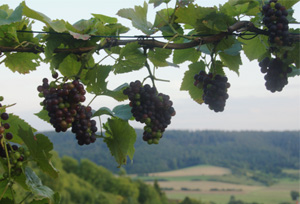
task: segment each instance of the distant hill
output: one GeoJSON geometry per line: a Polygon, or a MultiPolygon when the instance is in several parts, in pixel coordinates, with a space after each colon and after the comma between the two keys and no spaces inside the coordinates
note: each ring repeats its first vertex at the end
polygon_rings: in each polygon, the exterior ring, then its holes
{"type": "MultiPolygon", "coordinates": [[[[280,173],[283,168],[290,168],[294,169],[299,168],[299,131],[288,131],[278,132],[272,131],[268,132],[252,131],[179,131],[171,130],[166,132],[158,145],[149,145],[141,140],[142,130],[136,130],[138,135],[135,147],[136,151],[132,163],[131,161],[124,167],[128,173],[137,173],[141,174],[145,173],[167,171],[202,164],[207,164],[230,168],[231,170],[240,169],[260,170],[266,173],[280,173]]],[[[54,149],[58,152],[60,156],[67,155],[79,160],[82,158],[86,158],[114,172],[118,172],[117,164],[106,146],[102,141],[102,139],[98,139],[96,143],[86,146],[78,146],[73,134],[70,132],[58,134],[54,132],[44,132],[54,144],[54,149]]]]}

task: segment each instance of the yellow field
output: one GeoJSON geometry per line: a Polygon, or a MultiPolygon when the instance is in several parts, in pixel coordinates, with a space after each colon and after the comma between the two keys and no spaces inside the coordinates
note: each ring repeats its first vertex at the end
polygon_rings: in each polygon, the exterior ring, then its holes
{"type": "MultiPolygon", "coordinates": [[[[199,191],[202,193],[215,193],[213,194],[220,193],[229,193],[233,194],[237,193],[237,194],[253,192],[261,189],[265,187],[261,186],[254,186],[242,185],[226,183],[221,182],[205,181],[159,181],[159,184],[161,188],[173,188],[173,190],[171,191],[167,191],[167,193],[175,193],[179,191],[184,188],[189,189],[189,193],[199,193],[199,191]],[[211,191],[211,189],[218,189],[218,191],[211,191]]],[[[147,183],[151,184],[154,182],[149,182],[147,183]]]]}
{"type": "MultiPolygon", "coordinates": [[[[198,176],[215,176],[228,177],[234,176],[229,169],[213,166],[196,166],[188,168],[173,171],[148,174],[147,179],[155,178],[159,178],[158,183],[162,189],[166,189],[165,192],[168,198],[180,200],[187,196],[204,201],[212,201],[218,204],[227,204],[231,195],[234,195],[236,199],[242,200],[246,202],[254,202],[268,204],[277,204],[285,202],[292,202],[290,195],[291,191],[300,191],[300,184],[298,181],[286,179],[282,179],[277,183],[269,187],[258,184],[249,185],[212,181],[196,180],[192,180],[189,178],[194,178],[198,176]],[[163,178],[167,179],[169,180],[164,180],[163,178]]],[[[147,181],[147,183],[153,185],[153,181],[147,181]]],[[[289,169],[289,173],[293,173],[295,172],[289,169]]]]}
{"type": "Polygon", "coordinates": [[[153,173],[147,174],[150,176],[170,177],[192,176],[214,175],[223,176],[221,175],[231,174],[231,172],[229,169],[220,167],[212,166],[196,166],[194,167],[187,168],[171,171],[165,172],[153,173]]]}

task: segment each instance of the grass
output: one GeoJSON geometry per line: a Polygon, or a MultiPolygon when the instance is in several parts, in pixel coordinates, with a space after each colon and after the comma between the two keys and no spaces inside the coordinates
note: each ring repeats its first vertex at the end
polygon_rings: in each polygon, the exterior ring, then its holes
{"type": "Polygon", "coordinates": [[[292,169],[285,169],[281,172],[289,174],[295,174],[299,175],[300,174],[300,170],[292,169]]]}
{"type": "Polygon", "coordinates": [[[260,185],[262,184],[249,178],[245,176],[239,176],[231,174],[227,174],[229,175],[219,176],[206,176],[208,175],[200,176],[178,176],[174,177],[158,176],[142,176],[132,177],[132,179],[139,179],[145,181],[155,181],[153,180],[162,181],[192,181],[190,182],[197,181],[215,181],[229,183],[234,184],[253,185],[260,185]]]}
{"type": "Polygon", "coordinates": [[[182,192],[184,191],[178,192],[171,192],[167,191],[166,193],[168,198],[173,199],[182,199],[187,196],[193,198],[198,199],[204,201],[211,201],[217,204],[227,204],[232,194],[236,200],[241,200],[245,202],[254,202],[266,204],[278,204],[283,202],[287,202],[294,203],[291,198],[290,194],[290,190],[294,189],[299,190],[298,182],[294,182],[289,185],[285,183],[279,183],[273,186],[269,187],[265,187],[261,189],[246,193],[237,193],[233,192],[223,193],[218,192],[210,193],[204,193],[198,192],[200,193],[182,192]]]}
{"type": "MultiPolygon", "coordinates": [[[[246,176],[238,176],[233,174],[217,175],[190,175],[191,170],[199,171],[204,169],[208,170],[217,169],[216,167],[210,166],[197,166],[188,168],[180,170],[181,174],[176,176],[170,176],[175,174],[171,172],[162,174],[153,174],[156,175],[165,175],[163,176],[151,176],[135,177],[132,179],[140,179],[146,181],[152,181],[157,180],[161,187],[171,187],[175,190],[166,190],[167,198],[183,200],[186,196],[208,202],[209,201],[215,202],[217,204],[227,204],[230,199],[231,195],[234,195],[236,200],[241,200],[245,202],[253,202],[267,204],[277,204],[285,202],[294,203],[291,199],[290,192],[293,191],[299,191],[300,188],[298,179],[284,178],[278,179],[276,184],[268,187],[264,186],[260,183],[253,180],[246,176]],[[193,189],[200,189],[200,191],[185,191],[179,190],[183,187],[193,189]],[[242,189],[242,191],[232,191],[220,190],[223,189],[242,189]],[[211,188],[220,189],[217,191],[210,191],[211,188]],[[188,170],[186,176],[184,170],[188,170]]],[[[299,170],[286,169],[283,173],[292,174],[298,174],[299,170]]]]}

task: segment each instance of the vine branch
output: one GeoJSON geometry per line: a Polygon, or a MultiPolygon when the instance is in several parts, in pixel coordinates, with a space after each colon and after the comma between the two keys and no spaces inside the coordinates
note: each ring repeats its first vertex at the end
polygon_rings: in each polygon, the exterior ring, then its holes
{"type": "MultiPolygon", "coordinates": [[[[134,42],[138,42],[142,46],[152,48],[157,47],[155,48],[176,49],[186,49],[196,47],[196,46],[210,43],[217,42],[229,35],[231,35],[235,32],[240,32],[249,31],[255,34],[269,35],[267,31],[255,27],[253,23],[249,21],[240,21],[228,27],[228,32],[222,32],[218,34],[210,36],[202,37],[195,37],[195,39],[189,42],[185,43],[176,43],[162,42],[154,39],[150,37],[141,38],[130,40],[121,40],[114,38],[106,38],[106,42],[102,45],[92,46],[87,47],[69,48],[61,49],[63,48],[56,48],[53,53],[66,53],[64,52],[78,54],[87,53],[95,49],[99,50],[104,49],[110,48],[115,46],[119,46],[134,42]]],[[[44,52],[44,48],[39,46],[27,47],[12,47],[0,46],[0,52],[31,52],[35,53],[44,52]]],[[[300,34],[290,34],[290,38],[294,41],[300,41],[300,34]]]]}

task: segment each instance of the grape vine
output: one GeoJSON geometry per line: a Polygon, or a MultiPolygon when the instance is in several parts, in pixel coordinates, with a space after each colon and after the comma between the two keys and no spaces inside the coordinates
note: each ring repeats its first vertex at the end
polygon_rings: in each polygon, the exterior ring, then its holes
{"type": "MultiPolygon", "coordinates": [[[[294,14],[294,8],[298,1],[268,0],[229,1],[214,7],[204,7],[191,1],[176,1],[175,7],[161,8],[170,1],[151,0],[148,4],[153,4],[156,15],[153,23],[147,21],[148,2],[131,9],[122,9],[117,12],[118,16],[131,21],[133,27],[143,33],[133,36],[125,36],[129,28],[119,23],[117,18],[94,13],[89,20],[81,20],[72,25],[64,20],[52,20],[45,15],[28,7],[24,1],[13,10],[6,5],[0,6],[0,63],[12,71],[23,74],[29,74],[34,71],[44,62],[48,65],[53,77],[51,81],[47,78],[41,79],[42,83],[37,88],[38,94],[42,99],[40,112],[34,115],[51,124],[56,132],[72,131],[79,145],[88,145],[102,139],[108,147],[119,166],[127,164],[127,156],[132,160],[134,153],[134,146],[137,136],[129,121],[134,120],[144,125],[144,133],[139,137],[149,144],[158,144],[175,114],[176,105],[170,100],[170,96],[159,91],[160,86],[156,86],[156,81],[167,82],[164,76],[158,76],[157,68],[169,66],[182,67],[184,62],[189,64],[183,78],[180,89],[188,92],[192,100],[200,104],[207,104],[208,108],[216,112],[223,112],[229,98],[230,78],[226,74],[228,69],[238,74],[242,64],[241,51],[250,60],[257,60],[266,81],[265,86],[271,92],[282,91],[288,83],[289,78],[300,75],[299,46],[300,39],[299,28],[294,28],[297,21],[294,14]],[[142,78],[122,82],[116,87],[111,89],[111,81],[120,83],[112,78],[116,75],[136,72],[147,68],[147,74],[142,78]],[[104,96],[110,97],[118,102],[129,101],[115,107],[96,107],[93,101],[104,96]],[[44,23],[43,31],[32,31],[32,24],[36,21],[44,23]],[[102,123],[102,115],[108,115],[107,121],[102,123]],[[94,97],[87,102],[88,94],[94,97]],[[113,63],[105,60],[111,58],[113,63]],[[147,80],[151,81],[151,85],[146,83],[147,80]]],[[[53,145],[47,137],[40,133],[24,120],[11,113],[7,114],[7,109],[13,105],[0,105],[0,169],[3,174],[0,179],[4,184],[0,186],[0,204],[3,198],[17,204],[13,194],[12,185],[18,184],[33,195],[30,202],[34,203],[38,199],[46,199],[50,203],[59,204],[59,198],[54,191],[38,183],[32,183],[30,178],[37,177],[27,164],[33,161],[45,173],[55,178],[60,174],[52,165],[51,160],[53,145]],[[31,190],[39,186],[39,190],[31,190]]]]}

